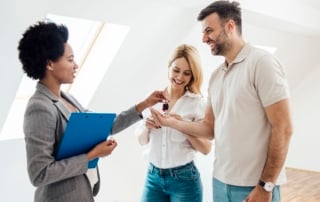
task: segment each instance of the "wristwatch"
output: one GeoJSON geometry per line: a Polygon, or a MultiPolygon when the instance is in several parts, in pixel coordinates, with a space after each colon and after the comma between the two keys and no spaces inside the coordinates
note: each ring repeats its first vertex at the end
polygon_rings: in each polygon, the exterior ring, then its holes
{"type": "Polygon", "coordinates": [[[263,187],[265,191],[270,192],[272,192],[274,187],[276,187],[274,186],[276,185],[271,182],[265,182],[261,180],[260,179],[258,185],[262,186],[263,187]]]}

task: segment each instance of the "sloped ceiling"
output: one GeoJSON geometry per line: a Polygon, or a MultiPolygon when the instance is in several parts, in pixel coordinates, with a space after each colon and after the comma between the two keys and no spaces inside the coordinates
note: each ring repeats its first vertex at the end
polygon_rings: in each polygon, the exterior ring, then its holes
{"type": "MultiPolygon", "coordinates": [[[[0,115],[0,127],[2,125],[22,76],[21,67],[17,59],[17,42],[25,28],[36,21],[41,19],[48,13],[98,20],[102,20],[132,26],[125,44],[115,59],[110,71],[111,75],[107,76],[112,85],[108,81],[100,87],[109,90],[112,96],[117,96],[121,99],[123,94],[107,86],[114,86],[122,82],[134,83],[145,77],[142,73],[151,77],[155,82],[159,81],[159,76],[152,77],[152,73],[164,74],[161,72],[154,72],[158,65],[164,65],[168,54],[176,44],[181,42],[197,26],[196,16],[201,9],[213,1],[205,0],[138,0],[134,1],[126,0],[97,0],[93,1],[83,0],[58,0],[54,1],[44,0],[2,0],[0,10],[1,15],[0,60],[2,64],[0,71],[0,91],[5,92],[5,96],[1,96],[0,115]],[[131,77],[122,75],[122,67],[130,67],[128,71],[131,77]],[[149,64],[155,64],[153,70],[146,68],[149,64]],[[138,68],[137,72],[134,68],[138,68]]],[[[249,0],[242,0],[244,26],[247,30],[244,34],[245,39],[249,42],[262,45],[270,45],[278,48],[276,54],[287,68],[289,81],[293,90],[309,74],[319,67],[317,60],[320,49],[320,27],[318,21],[320,17],[320,3],[316,0],[261,0],[257,1],[249,0]]],[[[97,99],[105,93],[100,89],[97,93],[97,99]]],[[[150,89],[158,84],[150,84],[150,89]]],[[[142,93],[138,93],[137,97],[141,97],[142,93]]],[[[120,86],[120,91],[126,88],[120,86]]],[[[134,96],[133,91],[130,95],[134,96]]],[[[209,61],[210,59],[202,58],[209,61]]]]}

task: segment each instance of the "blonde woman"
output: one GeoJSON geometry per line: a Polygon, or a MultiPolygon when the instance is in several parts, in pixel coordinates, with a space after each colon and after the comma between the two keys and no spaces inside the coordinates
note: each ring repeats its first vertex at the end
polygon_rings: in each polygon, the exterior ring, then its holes
{"type": "MultiPolygon", "coordinates": [[[[144,117],[147,117],[139,127],[137,131],[139,142],[142,146],[148,144],[148,151],[147,156],[149,165],[144,188],[141,201],[144,202],[202,202],[202,184],[199,172],[194,163],[195,153],[199,151],[204,154],[208,154],[211,149],[211,143],[209,140],[191,136],[169,127],[158,127],[154,121],[149,110],[144,110],[144,117]]],[[[190,45],[182,44],[175,49],[169,61],[168,68],[168,84],[163,93],[166,98],[168,98],[167,102],[155,104],[153,108],[161,110],[169,116],[174,116],[179,119],[189,121],[199,121],[203,119],[205,103],[200,91],[203,78],[200,60],[197,49],[190,45]]]]}

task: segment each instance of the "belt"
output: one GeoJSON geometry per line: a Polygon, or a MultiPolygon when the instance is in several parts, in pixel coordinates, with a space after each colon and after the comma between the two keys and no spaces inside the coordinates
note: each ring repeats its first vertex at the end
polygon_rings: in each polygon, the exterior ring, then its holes
{"type": "Polygon", "coordinates": [[[176,167],[163,169],[161,168],[159,168],[155,166],[151,163],[149,165],[152,172],[155,172],[159,174],[160,175],[174,175],[172,174],[176,171],[182,170],[180,169],[185,169],[186,167],[193,166],[194,164],[194,162],[192,161],[184,165],[176,167]]]}

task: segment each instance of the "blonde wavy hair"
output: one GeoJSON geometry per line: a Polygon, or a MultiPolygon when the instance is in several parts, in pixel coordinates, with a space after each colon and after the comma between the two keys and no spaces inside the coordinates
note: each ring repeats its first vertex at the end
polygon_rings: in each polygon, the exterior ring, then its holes
{"type": "Polygon", "coordinates": [[[201,86],[203,82],[203,76],[202,67],[199,54],[197,49],[194,46],[186,44],[181,44],[175,48],[169,60],[169,66],[168,64],[169,68],[175,60],[179,58],[185,58],[189,65],[192,73],[192,77],[190,81],[186,87],[190,92],[197,94],[202,94],[201,91],[201,86]]]}

